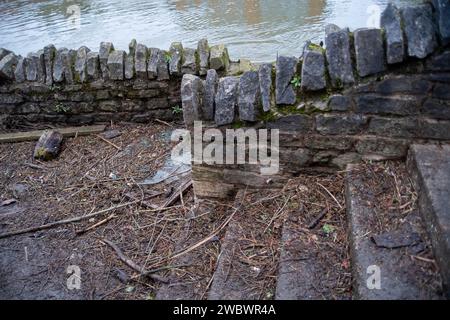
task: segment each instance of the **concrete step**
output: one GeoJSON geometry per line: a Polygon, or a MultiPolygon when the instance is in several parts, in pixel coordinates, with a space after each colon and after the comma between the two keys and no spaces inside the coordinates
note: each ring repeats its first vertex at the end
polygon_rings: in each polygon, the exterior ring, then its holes
{"type": "Polygon", "coordinates": [[[435,145],[412,145],[408,157],[408,168],[413,178],[418,195],[419,207],[420,213],[424,220],[433,245],[436,261],[439,266],[443,281],[444,289],[447,298],[450,298],[450,145],[441,146],[435,145]]]}
{"type": "Polygon", "coordinates": [[[348,167],[346,182],[346,196],[353,279],[353,298],[365,300],[440,299],[442,293],[440,276],[433,263],[431,245],[412,196],[414,190],[407,185],[409,180],[405,164],[396,165],[370,164],[353,165],[348,167]]]}

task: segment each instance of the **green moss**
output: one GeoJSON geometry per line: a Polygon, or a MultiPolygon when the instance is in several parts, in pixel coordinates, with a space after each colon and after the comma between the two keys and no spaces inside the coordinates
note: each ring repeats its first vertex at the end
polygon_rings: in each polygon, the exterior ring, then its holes
{"type": "Polygon", "coordinates": [[[278,119],[278,116],[276,112],[272,110],[271,110],[267,112],[260,112],[258,117],[258,121],[269,122],[270,122],[274,121],[278,119]]]}
{"type": "Polygon", "coordinates": [[[235,121],[232,125],[232,128],[235,129],[239,129],[245,127],[245,123],[243,121],[239,120],[235,121]]]}
{"type": "Polygon", "coordinates": [[[312,43],[311,42],[308,46],[308,49],[312,51],[317,51],[323,53],[325,53],[325,49],[319,45],[312,43]]]}

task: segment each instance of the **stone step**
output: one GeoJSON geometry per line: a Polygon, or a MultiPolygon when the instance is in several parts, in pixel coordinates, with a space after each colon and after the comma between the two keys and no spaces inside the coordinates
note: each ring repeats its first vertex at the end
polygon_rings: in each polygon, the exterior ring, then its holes
{"type": "Polygon", "coordinates": [[[262,206],[256,210],[253,204],[268,194],[262,191],[248,195],[242,190],[237,193],[234,207],[239,208],[228,226],[226,234],[222,241],[221,251],[211,285],[208,300],[271,300],[275,293],[275,276],[277,268],[280,234],[277,219],[271,220],[275,211],[262,206]]]}
{"type": "Polygon", "coordinates": [[[412,145],[408,157],[408,167],[416,187],[418,193],[420,213],[424,220],[433,245],[436,261],[440,269],[446,296],[450,299],[450,145],[441,146],[435,145],[412,145]]]}
{"type": "Polygon", "coordinates": [[[223,231],[218,233],[217,236],[211,238],[210,235],[217,230],[226,218],[228,217],[229,205],[232,204],[225,201],[220,204],[200,201],[194,211],[188,214],[187,220],[182,231],[182,236],[177,235],[173,235],[174,239],[181,239],[177,242],[175,255],[185,251],[185,254],[181,254],[170,262],[170,265],[176,267],[168,275],[168,283],[160,286],[156,297],[157,300],[202,300],[207,298],[208,288],[220,250],[219,236],[223,235],[223,231]],[[201,245],[197,246],[196,245],[206,239],[210,239],[201,245]],[[194,247],[195,246],[195,250],[189,250],[194,247]]]}
{"type": "Polygon", "coordinates": [[[301,177],[297,188],[301,192],[296,199],[297,209],[289,212],[283,225],[277,281],[276,300],[347,300],[351,298],[351,288],[350,259],[348,255],[347,224],[343,193],[343,177],[333,175],[328,177],[320,176],[301,177]],[[330,191],[329,195],[325,190],[330,191]]]}
{"type": "Polygon", "coordinates": [[[349,165],[346,180],[346,196],[353,279],[353,298],[365,300],[390,300],[441,299],[441,283],[439,275],[434,265],[430,242],[413,199],[406,197],[414,192],[408,188],[408,175],[404,164],[392,167],[378,167],[369,164],[349,165]],[[399,199],[407,203],[398,203],[399,199]],[[384,206],[385,201],[389,207],[384,206]]]}
{"type": "Polygon", "coordinates": [[[326,275],[327,271],[316,253],[306,249],[305,243],[301,239],[303,231],[298,229],[298,223],[287,219],[283,227],[281,253],[279,267],[279,272],[277,280],[276,300],[321,300],[325,298],[322,285],[320,281],[321,276],[326,275]]]}

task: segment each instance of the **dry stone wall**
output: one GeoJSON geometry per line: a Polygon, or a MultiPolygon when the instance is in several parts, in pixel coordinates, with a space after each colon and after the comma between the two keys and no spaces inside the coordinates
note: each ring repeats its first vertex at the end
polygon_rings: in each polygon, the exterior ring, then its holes
{"type": "Polygon", "coordinates": [[[23,57],[5,49],[0,49],[0,130],[6,131],[34,124],[47,123],[81,125],[97,122],[124,121],[147,122],[153,119],[172,120],[180,117],[179,111],[181,104],[180,84],[182,75],[205,75],[210,68],[216,68],[221,75],[230,64],[227,49],[222,45],[210,47],[206,39],[202,39],[196,49],[184,48],[181,43],[173,43],[168,51],[152,48],[132,40],[128,52],[115,49],[113,43],[101,42],[98,52],[94,52],[84,46],[76,50],[61,48],[57,49],[52,45],[23,57]]]}
{"type": "Polygon", "coordinates": [[[182,98],[185,124],[192,126],[195,120],[211,120],[212,105],[214,109],[214,122],[209,124],[224,131],[228,128],[257,128],[280,129],[280,156],[281,168],[279,175],[268,177],[260,175],[260,165],[194,165],[194,178],[197,196],[225,196],[239,188],[249,187],[262,188],[282,187],[289,177],[305,171],[318,171],[341,170],[349,163],[367,160],[400,159],[406,157],[409,145],[414,142],[439,144],[450,143],[450,53],[448,38],[450,19],[442,20],[443,15],[449,17],[449,1],[435,1],[428,3],[399,9],[390,3],[381,16],[381,29],[359,29],[352,32],[334,25],[326,27],[325,47],[307,42],[299,57],[279,56],[274,64],[253,65],[241,74],[219,78],[212,70],[215,85],[194,76],[184,77],[182,83],[182,98]],[[194,104],[196,112],[189,112],[194,104]],[[202,117],[206,109],[209,117],[202,117]]]}

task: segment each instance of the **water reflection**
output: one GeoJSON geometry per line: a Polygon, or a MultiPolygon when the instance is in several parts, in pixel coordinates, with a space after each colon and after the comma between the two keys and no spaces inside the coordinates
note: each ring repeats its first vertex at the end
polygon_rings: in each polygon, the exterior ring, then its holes
{"type": "MultiPolygon", "coordinates": [[[[171,41],[181,41],[187,46],[195,46],[197,40],[206,36],[211,43],[226,43],[229,47],[232,57],[245,57],[257,61],[273,60],[277,53],[297,55],[303,42],[309,39],[316,41],[323,39],[324,24],[333,23],[353,29],[366,26],[369,16],[367,8],[372,5],[379,5],[381,11],[389,0],[232,0],[132,0],[125,1],[117,0],[7,0],[0,2],[0,46],[9,48],[21,54],[37,50],[50,43],[60,46],[75,48],[86,45],[96,50],[101,41],[111,41],[119,48],[126,49],[130,39],[134,38],[150,46],[168,48],[171,41]],[[74,6],[78,6],[80,14],[79,19],[67,10],[74,6]]],[[[398,4],[414,2],[414,0],[392,0],[398,4]]]]}

